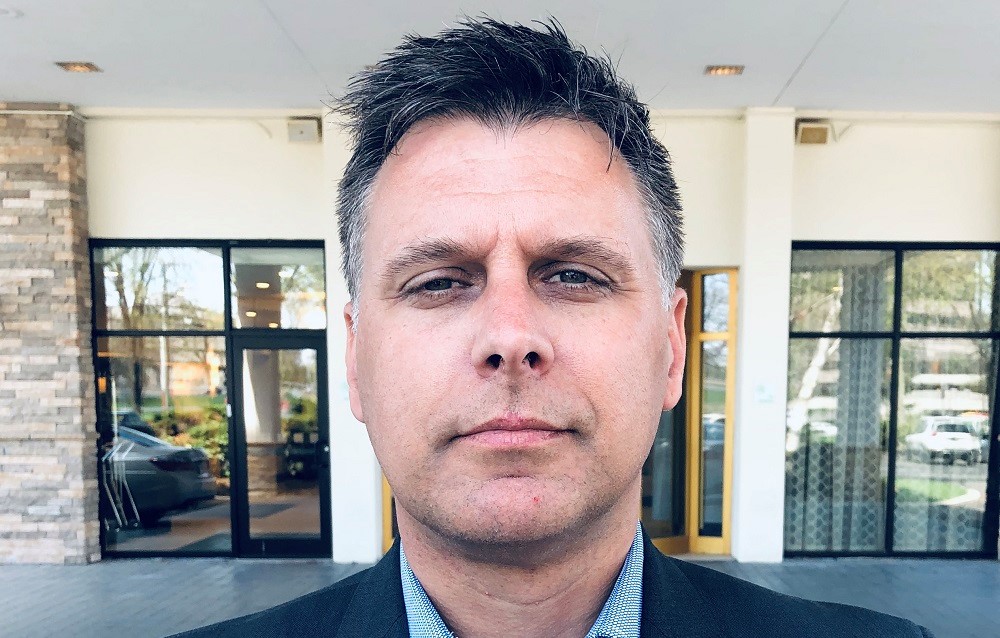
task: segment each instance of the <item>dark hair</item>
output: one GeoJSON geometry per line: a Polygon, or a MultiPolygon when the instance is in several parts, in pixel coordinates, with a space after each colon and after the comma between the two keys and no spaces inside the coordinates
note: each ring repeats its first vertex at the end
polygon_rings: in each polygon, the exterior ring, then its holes
{"type": "Polygon", "coordinates": [[[684,245],[679,200],[668,153],[651,131],[647,106],[639,102],[631,85],[618,78],[614,65],[606,58],[594,57],[572,43],[556,20],[541,24],[539,29],[487,19],[466,20],[434,37],[410,36],[375,65],[355,76],[335,110],[347,118],[354,150],[339,186],[338,207],[343,270],[351,297],[357,303],[368,198],[377,172],[408,130],[420,120],[445,117],[469,117],[499,131],[547,119],[575,119],[595,123],[610,137],[612,157],[616,150],[627,163],[646,204],[653,247],[661,266],[659,275],[667,299],[679,275],[684,245]]]}

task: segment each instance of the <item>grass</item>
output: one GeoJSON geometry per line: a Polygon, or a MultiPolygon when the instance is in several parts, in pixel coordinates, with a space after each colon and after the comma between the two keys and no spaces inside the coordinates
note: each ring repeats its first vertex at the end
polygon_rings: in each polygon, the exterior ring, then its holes
{"type": "Polygon", "coordinates": [[[966,488],[959,484],[953,482],[929,479],[898,479],[896,483],[896,502],[936,502],[946,500],[960,496],[966,493],[966,488]]]}

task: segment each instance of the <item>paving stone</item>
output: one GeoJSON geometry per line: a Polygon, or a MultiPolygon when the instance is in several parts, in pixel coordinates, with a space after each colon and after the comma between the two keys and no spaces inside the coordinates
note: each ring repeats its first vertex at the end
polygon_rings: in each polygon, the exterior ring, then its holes
{"type": "MultiPolygon", "coordinates": [[[[157,638],[269,607],[324,587],[367,566],[338,564],[328,560],[266,560],[209,558],[205,559],[111,559],[89,565],[0,565],[0,597],[5,611],[1,635],[28,638],[47,638],[51,636],[145,638],[157,638]]],[[[1000,562],[980,560],[896,559],[791,559],[779,564],[749,564],[730,561],[693,561],[785,593],[807,598],[858,605],[913,620],[932,629],[939,638],[997,638],[1000,620],[1000,562]]],[[[35,545],[39,560],[46,558],[46,548],[35,545]]],[[[50,551],[62,552],[61,544],[50,551]]]]}

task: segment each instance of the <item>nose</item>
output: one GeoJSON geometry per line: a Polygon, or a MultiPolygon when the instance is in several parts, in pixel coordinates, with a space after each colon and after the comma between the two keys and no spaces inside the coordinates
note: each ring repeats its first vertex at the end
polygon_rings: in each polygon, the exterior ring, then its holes
{"type": "Polygon", "coordinates": [[[540,377],[550,369],[554,356],[553,345],[545,329],[541,316],[542,306],[526,282],[519,285],[495,285],[493,290],[487,289],[479,300],[480,304],[477,329],[472,351],[472,360],[478,374],[485,379],[499,375],[513,378],[540,377]]]}

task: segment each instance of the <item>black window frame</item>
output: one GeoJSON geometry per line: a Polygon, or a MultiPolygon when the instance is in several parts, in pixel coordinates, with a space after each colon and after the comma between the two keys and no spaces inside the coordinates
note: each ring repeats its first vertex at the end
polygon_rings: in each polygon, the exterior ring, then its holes
{"type": "MultiPolygon", "coordinates": [[[[309,248],[322,250],[325,278],[323,291],[327,294],[325,282],[329,280],[328,265],[324,240],[264,239],[215,239],[145,238],[139,239],[90,237],[88,241],[88,257],[91,279],[91,347],[95,372],[94,385],[96,408],[100,412],[100,400],[98,366],[98,339],[110,337],[206,336],[224,338],[227,371],[234,371],[234,337],[238,335],[246,337],[313,337],[320,336],[325,340],[331,316],[327,313],[326,327],[321,329],[276,328],[234,328],[232,318],[232,280],[230,250],[236,248],[309,248]],[[97,276],[103,276],[95,266],[95,252],[103,248],[209,248],[221,250],[222,259],[224,327],[220,330],[162,330],[136,329],[132,330],[97,328],[97,276]]],[[[235,506],[230,505],[231,548],[229,552],[205,552],[175,551],[163,552],[108,549],[104,522],[100,518],[104,516],[104,501],[103,478],[100,465],[101,441],[99,437],[95,452],[101,505],[99,509],[99,535],[102,558],[148,558],[235,557],[241,555],[237,538],[238,512],[235,506]]],[[[226,377],[227,404],[232,405],[228,399],[235,391],[233,373],[227,372],[226,377]]],[[[237,440],[234,436],[235,413],[227,415],[227,425],[230,441],[237,440]]],[[[233,464],[235,452],[231,446],[228,461],[233,464]]],[[[95,419],[94,426],[100,436],[100,422],[95,419]]],[[[233,485],[230,494],[231,503],[237,499],[232,493],[233,485]]]]}
{"type": "MultiPolygon", "coordinates": [[[[796,331],[789,329],[789,340],[827,338],[868,338],[889,340],[891,361],[889,430],[886,445],[888,451],[884,516],[885,550],[877,552],[789,550],[783,549],[784,557],[902,557],[925,558],[978,558],[997,559],[1000,536],[1000,414],[1000,355],[994,363],[997,368],[990,425],[991,442],[987,464],[986,499],[983,517],[983,546],[981,551],[900,551],[893,548],[899,398],[900,346],[903,339],[963,338],[968,339],[991,339],[1000,344],[1000,320],[995,320],[990,331],[928,331],[902,330],[903,253],[917,251],[964,251],[987,250],[1000,252],[1000,242],[835,241],[798,240],[792,242],[792,253],[799,251],[877,251],[892,252],[894,266],[892,323],[888,330],[874,331],[796,331]]],[[[994,286],[1000,289],[1000,269],[994,275],[994,286]]],[[[994,317],[1000,316],[1000,307],[993,307],[994,317]]]]}

